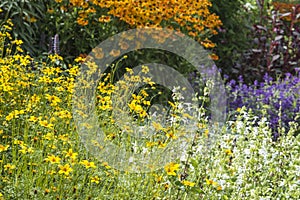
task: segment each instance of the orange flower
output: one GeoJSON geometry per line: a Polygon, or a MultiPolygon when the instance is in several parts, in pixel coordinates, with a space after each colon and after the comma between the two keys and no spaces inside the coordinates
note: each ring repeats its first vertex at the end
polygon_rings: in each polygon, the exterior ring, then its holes
{"type": "Polygon", "coordinates": [[[82,26],[84,26],[88,25],[89,21],[84,19],[85,18],[79,18],[81,17],[77,18],[77,23],[82,26]]]}
{"type": "Polygon", "coordinates": [[[212,54],[208,56],[213,60],[218,60],[219,58],[216,54],[212,54]]]}
{"type": "Polygon", "coordinates": [[[162,22],[164,23],[164,27],[168,26],[169,27],[181,26],[182,30],[192,31],[188,34],[194,37],[198,37],[204,30],[214,34],[218,33],[214,30],[223,24],[222,23],[217,15],[210,12],[209,8],[213,4],[207,0],[201,0],[201,2],[193,0],[179,0],[173,1],[167,0],[155,1],[151,0],[135,1],[122,0],[114,1],[102,1],[94,0],[90,1],[76,0],[70,0],[71,5],[79,7],[87,15],[81,15],[77,22],[79,24],[84,26],[88,24],[86,18],[88,13],[95,12],[97,7],[108,9],[107,15],[102,15],[97,19],[101,23],[107,23],[111,21],[111,16],[118,18],[133,27],[162,27],[162,22]]]}
{"type": "Polygon", "coordinates": [[[93,52],[96,59],[101,59],[105,56],[104,55],[102,48],[97,47],[93,49],[92,52],[93,52]]]}
{"type": "Polygon", "coordinates": [[[121,41],[119,44],[120,48],[123,50],[125,50],[129,48],[128,42],[127,44],[125,41],[121,41]]]}
{"type": "Polygon", "coordinates": [[[110,55],[115,57],[119,56],[121,52],[120,51],[120,50],[113,49],[109,54],[110,55]]]}
{"type": "Polygon", "coordinates": [[[111,20],[110,16],[107,16],[103,15],[97,20],[102,23],[107,23],[111,21],[111,20]]]}

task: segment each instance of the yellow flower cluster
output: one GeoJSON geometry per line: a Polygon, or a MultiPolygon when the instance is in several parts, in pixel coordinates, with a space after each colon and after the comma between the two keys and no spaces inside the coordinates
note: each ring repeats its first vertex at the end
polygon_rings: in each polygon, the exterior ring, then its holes
{"type": "Polygon", "coordinates": [[[98,100],[98,108],[103,111],[110,110],[112,109],[112,104],[111,95],[115,89],[115,86],[113,84],[104,82],[101,82],[97,88],[99,92],[99,95],[97,96],[98,100]]]}
{"type": "MultiPolygon", "coordinates": [[[[46,62],[35,62],[31,57],[21,54],[22,41],[12,39],[9,33],[11,26],[9,23],[0,27],[0,151],[0,170],[2,174],[0,181],[19,188],[24,185],[17,186],[21,182],[36,183],[39,188],[37,194],[47,198],[56,198],[65,199],[74,193],[74,198],[82,191],[88,193],[95,190],[95,184],[113,183],[118,172],[104,160],[98,161],[81,148],[79,137],[73,122],[72,114],[72,98],[74,93],[75,79],[79,79],[79,66],[75,65],[65,69],[60,66],[63,58],[58,55],[50,55],[46,58],[46,62]],[[72,183],[80,181],[76,186],[72,183]]],[[[106,74],[100,82],[97,89],[97,104],[100,111],[100,122],[108,137],[113,142],[128,145],[128,149],[133,150],[134,138],[124,134],[124,130],[116,126],[112,114],[112,100],[120,89],[129,90],[129,101],[124,103],[120,97],[124,107],[132,113],[137,122],[144,125],[149,122],[141,120],[148,117],[147,110],[151,104],[152,99],[148,89],[155,89],[155,84],[149,77],[144,75],[151,71],[147,66],[141,66],[141,74],[135,74],[134,70],[127,68],[123,80],[119,80],[119,84],[114,84],[113,72],[106,74]],[[134,94],[130,89],[139,84],[148,86],[134,94]]],[[[174,127],[154,122],[150,124],[158,134],[149,140],[146,138],[139,143],[141,150],[149,152],[153,149],[166,147],[169,141],[180,137],[179,131],[174,127]]],[[[180,168],[180,164],[170,163],[164,167],[166,173],[162,172],[155,177],[157,184],[161,184],[162,191],[158,190],[157,196],[165,195],[165,190],[171,189],[172,185],[168,180],[175,179],[180,168]]],[[[188,188],[195,187],[197,183],[186,180],[180,180],[182,185],[188,188]]],[[[87,64],[91,71],[91,75],[97,71],[97,66],[91,62],[87,64]]],[[[102,143],[91,140],[97,149],[107,148],[102,143]]],[[[81,124],[87,129],[93,126],[85,122],[81,124]]],[[[85,59],[81,57],[75,60],[80,64],[85,59]]],[[[177,109],[177,104],[171,102],[173,109],[177,109]]],[[[118,49],[110,53],[117,56],[118,49]]],[[[99,57],[103,56],[101,51],[97,51],[99,57]]],[[[30,195],[35,195],[30,186],[30,195]]],[[[73,6],[77,3],[82,1],[73,1],[73,6]]],[[[231,152],[226,152],[229,156],[231,152]]],[[[191,117],[186,114],[187,118],[191,117]]]]}
{"type": "Polygon", "coordinates": [[[147,116],[146,110],[142,107],[145,106],[150,106],[150,101],[148,101],[145,99],[148,95],[144,90],[143,97],[142,95],[138,95],[132,94],[133,99],[128,105],[131,111],[138,115],[141,118],[143,118],[147,116]]]}

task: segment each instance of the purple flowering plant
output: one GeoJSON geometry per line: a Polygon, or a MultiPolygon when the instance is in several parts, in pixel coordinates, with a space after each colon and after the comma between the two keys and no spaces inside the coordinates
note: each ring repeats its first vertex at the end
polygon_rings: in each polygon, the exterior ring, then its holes
{"type": "MultiPolygon", "coordinates": [[[[269,124],[273,131],[275,137],[277,137],[279,128],[285,128],[285,130],[289,130],[289,122],[293,121],[300,122],[299,115],[300,117],[300,74],[298,70],[298,73],[294,76],[289,73],[285,74],[285,77],[281,79],[280,78],[274,79],[266,73],[264,76],[262,82],[254,81],[254,84],[250,85],[246,84],[241,76],[240,76],[238,81],[234,80],[228,80],[226,85],[228,96],[229,112],[233,112],[244,106],[248,109],[251,109],[253,113],[259,117],[267,117],[269,124]]],[[[224,79],[228,78],[226,75],[224,79]]]]}

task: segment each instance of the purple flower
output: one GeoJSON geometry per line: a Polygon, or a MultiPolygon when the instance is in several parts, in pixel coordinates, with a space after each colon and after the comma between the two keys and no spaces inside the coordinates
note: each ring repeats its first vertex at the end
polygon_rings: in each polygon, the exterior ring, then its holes
{"type": "Polygon", "coordinates": [[[267,111],[267,117],[274,132],[276,132],[278,126],[285,126],[288,130],[288,123],[294,120],[296,116],[300,111],[300,74],[294,76],[290,74],[285,74],[285,78],[280,80],[275,80],[267,74],[265,74],[263,82],[255,81],[253,85],[247,85],[243,83],[243,78],[241,77],[238,78],[239,81],[231,80],[227,82],[227,87],[229,106],[229,111],[235,111],[239,107],[245,106],[252,109],[255,115],[262,117],[262,109],[263,105],[267,105],[269,107],[267,111]],[[281,111],[281,117],[278,116],[281,111]]]}

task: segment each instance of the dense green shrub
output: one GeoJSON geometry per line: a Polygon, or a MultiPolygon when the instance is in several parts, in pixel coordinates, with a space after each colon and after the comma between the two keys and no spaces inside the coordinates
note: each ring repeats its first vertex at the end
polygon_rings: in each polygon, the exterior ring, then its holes
{"type": "Polygon", "coordinates": [[[249,43],[249,49],[242,54],[240,61],[235,67],[239,74],[244,76],[245,80],[248,82],[252,82],[255,80],[262,81],[265,73],[267,73],[273,77],[279,74],[290,73],[295,74],[296,70],[300,63],[300,55],[299,51],[300,45],[300,40],[299,36],[300,32],[299,23],[300,4],[279,4],[273,3],[273,6],[270,6],[266,4],[259,7],[259,17],[252,27],[251,32],[248,37],[251,38],[251,43],[249,43]],[[284,9],[283,5],[288,5],[288,9],[284,9]]]}
{"type": "Polygon", "coordinates": [[[223,73],[228,74],[233,78],[238,72],[236,69],[235,72],[233,67],[239,59],[241,53],[249,47],[249,41],[248,34],[250,30],[249,27],[252,21],[254,20],[253,15],[255,12],[255,7],[246,0],[242,0],[226,1],[227,2],[216,0],[211,0],[213,6],[211,8],[212,12],[215,12],[220,18],[223,24],[219,30],[217,35],[212,38],[212,41],[216,43],[215,53],[219,56],[219,60],[216,61],[217,66],[222,69],[223,73]]]}
{"type": "Polygon", "coordinates": [[[126,29],[126,24],[121,22],[115,18],[111,18],[103,21],[99,21],[99,16],[104,15],[107,11],[107,9],[95,8],[88,8],[88,3],[86,8],[86,6],[82,7],[72,4],[73,1],[49,1],[47,4],[47,11],[45,15],[45,22],[43,26],[43,30],[45,31],[49,38],[53,37],[57,34],[59,37],[60,50],[60,54],[66,58],[67,60],[71,60],[75,57],[81,54],[85,54],[89,53],[92,49],[102,41],[111,36],[121,31],[126,29]]]}
{"type": "Polygon", "coordinates": [[[24,43],[23,47],[25,51],[29,52],[32,55],[37,55],[41,52],[47,50],[46,43],[47,43],[45,34],[42,30],[42,26],[44,23],[44,19],[46,11],[46,6],[45,4],[46,0],[3,0],[0,4],[0,8],[3,12],[0,12],[0,24],[2,24],[9,19],[11,19],[14,25],[13,37],[21,39],[24,43]]]}

